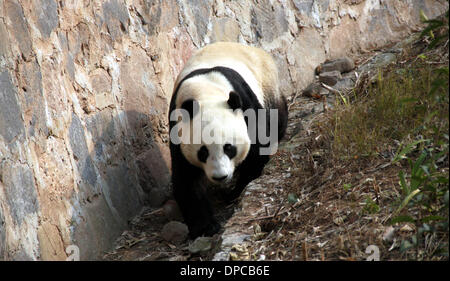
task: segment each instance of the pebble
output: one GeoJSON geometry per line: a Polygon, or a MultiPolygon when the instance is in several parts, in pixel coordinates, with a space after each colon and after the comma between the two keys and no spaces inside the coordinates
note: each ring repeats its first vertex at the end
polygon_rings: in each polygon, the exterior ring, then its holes
{"type": "Polygon", "coordinates": [[[336,71],[323,72],[319,74],[319,81],[329,86],[334,86],[342,77],[340,72],[335,70],[336,71]]]}
{"type": "Polygon", "coordinates": [[[161,232],[161,237],[165,240],[172,243],[177,244],[184,242],[187,239],[189,231],[187,226],[184,224],[180,222],[176,221],[171,221],[164,225],[164,226],[161,232]]]}
{"type": "Polygon", "coordinates": [[[163,208],[163,212],[165,217],[170,221],[183,221],[183,217],[178,205],[175,200],[169,200],[164,204],[163,208]]]}
{"type": "Polygon", "coordinates": [[[302,95],[306,97],[312,97],[315,95],[323,95],[327,93],[329,91],[325,89],[317,82],[312,82],[308,87],[303,90],[302,95]]]}
{"type": "Polygon", "coordinates": [[[212,247],[212,241],[213,241],[212,237],[198,237],[190,244],[188,248],[189,252],[193,254],[202,253],[208,252],[212,247]]]}
{"type": "Polygon", "coordinates": [[[354,69],[355,65],[353,60],[347,57],[343,57],[334,60],[328,61],[319,65],[316,69],[316,74],[321,74],[319,73],[334,71],[338,71],[341,73],[348,72],[354,69]]]}

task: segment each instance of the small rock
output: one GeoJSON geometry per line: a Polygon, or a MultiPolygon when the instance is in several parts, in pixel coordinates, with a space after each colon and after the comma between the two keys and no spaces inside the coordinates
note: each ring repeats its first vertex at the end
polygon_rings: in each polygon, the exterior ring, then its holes
{"type": "Polygon", "coordinates": [[[339,79],[335,85],[333,87],[334,89],[342,92],[343,91],[348,91],[352,89],[355,86],[356,78],[353,73],[353,76],[346,75],[341,78],[343,79],[339,79]]]}
{"type": "Polygon", "coordinates": [[[378,76],[377,72],[378,73],[377,69],[381,69],[386,67],[390,64],[394,62],[396,59],[396,55],[393,53],[383,53],[376,55],[370,62],[361,66],[358,70],[361,76],[364,73],[369,73],[370,79],[371,82],[375,82],[378,76]]]}
{"type": "Polygon", "coordinates": [[[383,53],[376,56],[371,63],[372,63],[374,68],[380,68],[384,67],[388,65],[396,60],[396,55],[393,53],[383,53]]]}
{"type": "Polygon", "coordinates": [[[319,77],[319,81],[325,84],[330,86],[334,86],[342,77],[340,72],[335,70],[335,71],[324,72],[320,73],[319,77]]]}
{"type": "Polygon", "coordinates": [[[355,67],[353,60],[347,57],[343,57],[331,61],[327,61],[316,68],[316,74],[321,74],[319,73],[334,71],[338,71],[341,73],[347,72],[353,70],[355,67]]]}
{"type": "Polygon", "coordinates": [[[288,196],[288,202],[291,204],[297,203],[299,200],[299,199],[295,193],[289,193],[288,196]]]}
{"type": "Polygon", "coordinates": [[[208,252],[212,247],[212,241],[213,241],[212,237],[198,237],[198,238],[194,240],[195,241],[191,243],[188,248],[189,252],[193,254],[202,253],[208,252]]]}
{"type": "Polygon", "coordinates": [[[184,224],[177,221],[172,221],[166,224],[165,224],[161,232],[161,237],[165,240],[169,242],[177,244],[183,242],[187,239],[189,231],[187,226],[184,224]]]}
{"type": "Polygon", "coordinates": [[[312,82],[308,87],[303,90],[302,95],[306,97],[313,97],[317,95],[323,95],[327,93],[329,91],[325,89],[317,82],[312,82]]]}
{"type": "Polygon", "coordinates": [[[183,217],[181,212],[176,201],[172,200],[168,200],[164,205],[163,208],[163,212],[165,217],[170,221],[183,221],[183,217]]]}

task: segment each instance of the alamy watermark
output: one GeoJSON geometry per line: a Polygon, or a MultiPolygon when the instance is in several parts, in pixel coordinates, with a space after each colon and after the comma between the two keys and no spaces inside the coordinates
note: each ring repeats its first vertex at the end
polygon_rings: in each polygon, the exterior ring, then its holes
{"type": "Polygon", "coordinates": [[[370,255],[365,259],[368,261],[380,261],[380,250],[378,246],[374,245],[370,245],[366,248],[365,253],[368,254],[370,255]]]}
{"type": "Polygon", "coordinates": [[[80,250],[78,246],[76,245],[69,245],[65,250],[65,251],[68,255],[68,258],[67,256],[66,261],[80,261],[80,250]]]}
{"type": "MultiPolygon", "coordinates": [[[[170,115],[170,121],[176,121],[178,122],[171,130],[169,134],[171,142],[176,145],[181,144],[224,144],[226,140],[224,134],[218,133],[221,128],[213,127],[212,123],[202,126],[202,114],[194,114],[191,123],[191,117],[188,111],[184,109],[174,109],[170,115]],[[185,129],[187,125],[189,128],[185,129]]],[[[260,150],[260,155],[272,155],[277,152],[278,142],[278,109],[248,109],[242,112],[243,116],[247,119],[247,130],[251,145],[258,143],[261,145],[260,150]]],[[[243,139],[239,139],[235,133],[233,138],[234,144],[242,144],[243,139]]],[[[195,102],[193,112],[199,112],[199,105],[195,102]]],[[[232,112],[232,109],[226,109],[232,112]]],[[[229,132],[232,134],[237,132],[229,132]]]]}

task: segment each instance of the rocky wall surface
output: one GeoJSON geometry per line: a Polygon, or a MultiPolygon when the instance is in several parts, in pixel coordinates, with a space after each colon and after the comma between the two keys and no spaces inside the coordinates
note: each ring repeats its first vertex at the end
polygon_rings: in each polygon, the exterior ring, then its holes
{"type": "Polygon", "coordinates": [[[69,255],[65,249],[70,245],[78,246],[81,259],[97,259],[126,227],[128,220],[140,211],[143,205],[160,206],[169,195],[170,157],[168,146],[167,111],[174,80],[184,63],[196,48],[218,41],[234,41],[262,47],[273,54],[279,67],[283,90],[288,97],[302,89],[314,79],[314,67],[327,59],[347,55],[351,56],[395,42],[421,26],[419,15],[421,9],[430,18],[442,14],[448,7],[448,1],[428,0],[383,1],[367,0],[276,0],[230,1],[208,0],[170,0],[166,1],[112,0],[106,1],[0,0],[0,260],[65,260],[69,255]]]}

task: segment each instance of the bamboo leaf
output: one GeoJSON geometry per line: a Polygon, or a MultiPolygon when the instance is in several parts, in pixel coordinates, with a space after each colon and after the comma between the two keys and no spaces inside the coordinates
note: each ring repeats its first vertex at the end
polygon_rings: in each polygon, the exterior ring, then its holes
{"type": "Polygon", "coordinates": [[[432,216],[428,216],[421,219],[422,222],[426,223],[432,221],[441,221],[446,220],[446,218],[441,216],[435,215],[430,215],[432,216]]]}
{"type": "Polygon", "coordinates": [[[398,175],[400,179],[400,183],[402,190],[404,196],[406,196],[410,193],[408,185],[406,183],[405,176],[403,170],[400,170],[398,174],[398,175]]]}
{"type": "Polygon", "coordinates": [[[415,223],[415,220],[410,216],[405,215],[401,216],[398,216],[391,219],[390,223],[391,225],[402,222],[406,222],[415,223]]]}
{"type": "Polygon", "coordinates": [[[421,192],[421,190],[420,189],[416,189],[406,196],[399,207],[395,212],[394,215],[397,215],[403,208],[407,206],[407,205],[413,197],[417,195],[417,194],[421,192]]]}
{"type": "Polygon", "coordinates": [[[395,163],[402,159],[404,159],[406,155],[413,151],[418,144],[423,142],[430,141],[427,139],[422,139],[415,141],[406,145],[407,146],[400,146],[399,151],[395,156],[392,161],[392,163],[395,163]]]}

